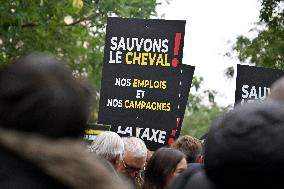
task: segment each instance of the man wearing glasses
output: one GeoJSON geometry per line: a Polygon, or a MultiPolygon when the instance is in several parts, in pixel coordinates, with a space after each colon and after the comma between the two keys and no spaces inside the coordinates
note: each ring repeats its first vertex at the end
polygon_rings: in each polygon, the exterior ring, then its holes
{"type": "Polygon", "coordinates": [[[144,169],[145,163],[146,163],[147,153],[147,149],[145,144],[141,139],[134,137],[130,137],[126,138],[127,137],[123,138],[122,139],[124,143],[124,149],[123,156],[119,165],[118,171],[123,174],[127,176],[134,184],[137,188],[142,188],[143,182],[143,178],[142,180],[141,174],[144,169]]]}

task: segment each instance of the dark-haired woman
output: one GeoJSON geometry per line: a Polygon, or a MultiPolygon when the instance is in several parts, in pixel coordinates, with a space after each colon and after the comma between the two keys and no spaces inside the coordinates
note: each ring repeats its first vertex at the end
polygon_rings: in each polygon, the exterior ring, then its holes
{"type": "Polygon", "coordinates": [[[145,173],[145,177],[143,189],[163,189],[170,185],[180,173],[182,173],[187,167],[187,163],[185,155],[181,152],[175,149],[169,148],[159,148],[153,155],[147,165],[145,173]]]}

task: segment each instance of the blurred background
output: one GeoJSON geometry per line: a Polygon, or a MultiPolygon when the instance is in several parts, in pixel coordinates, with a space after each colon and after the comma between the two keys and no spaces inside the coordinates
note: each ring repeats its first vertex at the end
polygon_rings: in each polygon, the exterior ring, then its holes
{"type": "Polygon", "coordinates": [[[231,108],[234,103],[236,64],[249,64],[257,66],[282,69],[284,61],[284,0],[198,0],[158,0],[67,0],[0,0],[0,64],[8,64],[12,59],[31,52],[37,51],[51,53],[68,63],[76,77],[82,77],[90,80],[96,87],[94,91],[96,103],[90,121],[96,122],[97,116],[101,75],[102,68],[106,20],[108,16],[115,16],[132,18],[156,18],[172,20],[187,20],[184,47],[184,56],[183,63],[192,65],[196,67],[181,134],[189,134],[196,137],[200,137],[206,133],[211,122],[218,114],[231,108]]]}

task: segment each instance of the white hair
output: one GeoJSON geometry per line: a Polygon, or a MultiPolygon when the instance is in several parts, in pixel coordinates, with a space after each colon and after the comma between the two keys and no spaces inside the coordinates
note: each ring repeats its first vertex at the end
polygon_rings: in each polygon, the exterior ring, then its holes
{"type": "Polygon", "coordinates": [[[145,144],[144,141],[139,138],[133,137],[123,137],[122,140],[123,140],[125,149],[124,152],[128,151],[133,153],[134,156],[138,158],[142,157],[146,157],[147,155],[147,149],[145,144]]]}
{"type": "Polygon", "coordinates": [[[115,159],[118,155],[121,156],[124,150],[124,144],[120,136],[116,133],[109,131],[99,134],[88,148],[89,153],[90,152],[93,152],[99,156],[106,159],[106,160],[111,161],[115,159]]]}

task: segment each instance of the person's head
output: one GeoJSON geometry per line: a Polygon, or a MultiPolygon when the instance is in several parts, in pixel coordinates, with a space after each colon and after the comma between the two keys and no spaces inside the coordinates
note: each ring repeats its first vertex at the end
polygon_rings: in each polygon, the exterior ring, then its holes
{"type": "Polygon", "coordinates": [[[147,155],[146,162],[147,164],[150,160],[153,154],[153,151],[147,150],[147,155]]]}
{"type": "Polygon", "coordinates": [[[226,113],[214,122],[207,136],[205,144],[205,169],[210,179],[220,188],[248,188],[248,184],[254,188],[283,188],[284,166],[284,104],[270,100],[265,101],[236,106],[234,110],[226,113]]]}
{"type": "Polygon", "coordinates": [[[99,134],[88,148],[90,152],[93,152],[99,156],[109,161],[113,165],[116,170],[121,160],[122,154],[124,150],[124,144],[121,138],[118,134],[113,132],[108,131],[100,134],[99,134]]]}
{"type": "Polygon", "coordinates": [[[202,163],[202,145],[200,140],[191,136],[187,135],[186,135],[179,137],[171,146],[171,147],[179,150],[185,154],[188,163],[193,163],[195,162],[202,163]]]}
{"type": "Polygon", "coordinates": [[[9,64],[1,68],[0,73],[0,124],[2,128],[10,129],[27,132],[37,133],[51,138],[70,137],[78,137],[83,134],[89,114],[89,106],[91,94],[88,88],[72,76],[72,72],[62,63],[56,59],[46,55],[39,54],[35,55],[31,55],[20,58],[9,64]]]}
{"type": "Polygon", "coordinates": [[[187,167],[186,157],[183,153],[178,150],[171,148],[161,148],[154,152],[154,153],[151,158],[146,167],[144,182],[144,189],[162,189],[171,184],[179,174],[183,172],[187,167]]]}
{"type": "Polygon", "coordinates": [[[135,178],[143,169],[146,162],[147,154],[147,149],[145,144],[141,139],[134,137],[123,137],[122,139],[124,143],[124,150],[123,155],[118,171],[122,173],[131,178],[135,178]]]}
{"type": "Polygon", "coordinates": [[[270,93],[269,97],[275,100],[277,100],[284,101],[284,77],[281,77],[281,78],[275,81],[272,85],[270,89],[270,93]]]}

